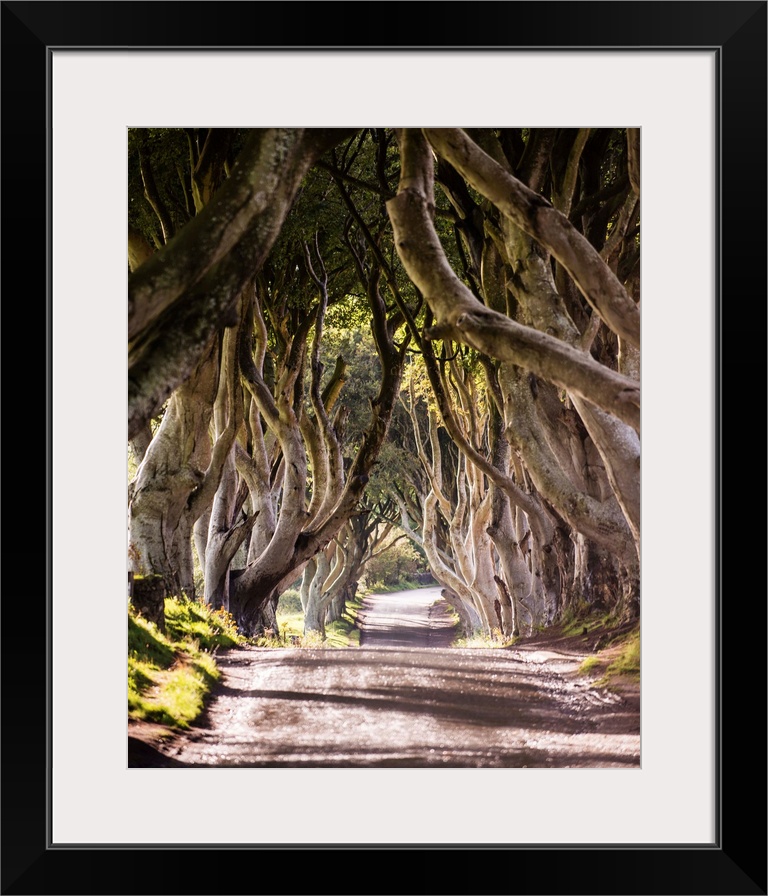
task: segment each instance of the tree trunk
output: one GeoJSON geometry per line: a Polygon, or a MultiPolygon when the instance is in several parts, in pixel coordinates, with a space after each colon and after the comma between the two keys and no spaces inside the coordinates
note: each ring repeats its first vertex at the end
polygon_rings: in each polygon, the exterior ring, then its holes
{"type": "Polygon", "coordinates": [[[149,621],[157,625],[161,632],[165,632],[164,600],[168,594],[164,578],[160,575],[139,576],[133,575],[132,603],[136,611],[149,621]]]}
{"type": "Polygon", "coordinates": [[[129,439],[156,414],[165,399],[188,377],[200,359],[210,338],[220,327],[236,323],[236,303],[247,283],[258,273],[277,238],[306,172],[323,151],[349,133],[345,130],[255,129],[229,178],[204,209],[164,247],[138,267],[129,280],[129,439]]]}
{"type": "Polygon", "coordinates": [[[325,634],[325,612],[331,597],[326,597],[323,590],[330,571],[330,563],[326,551],[321,551],[315,558],[315,573],[310,584],[304,620],[304,633],[319,632],[324,638],[325,634]]]}

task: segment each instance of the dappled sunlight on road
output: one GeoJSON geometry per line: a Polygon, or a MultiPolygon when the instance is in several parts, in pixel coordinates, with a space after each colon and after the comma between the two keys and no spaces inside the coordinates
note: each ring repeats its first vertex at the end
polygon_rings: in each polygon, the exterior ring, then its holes
{"type": "Polygon", "coordinates": [[[617,696],[593,687],[587,679],[574,675],[579,660],[556,651],[516,649],[479,649],[451,647],[455,622],[436,588],[366,597],[360,612],[361,644],[360,648],[237,648],[218,658],[223,676],[203,721],[163,750],[169,765],[192,767],[270,767],[639,768],[640,743],[639,716],[617,696]]]}
{"type": "Polygon", "coordinates": [[[358,617],[358,625],[361,631],[360,646],[373,647],[396,646],[429,647],[449,647],[456,634],[456,622],[441,595],[439,586],[421,589],[383,594],[372,594],[364,598],[358,617]]]}

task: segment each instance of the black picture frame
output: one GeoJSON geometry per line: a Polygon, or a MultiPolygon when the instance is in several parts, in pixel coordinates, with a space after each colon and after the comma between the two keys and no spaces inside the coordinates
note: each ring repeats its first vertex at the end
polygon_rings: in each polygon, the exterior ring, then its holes
{"type": "MultiPolygon", "coordinates": [[[[5,421],[15,423],[6,439],[6,470],[28,469],[32,439],[17,429],[18,421],[39,414],[43,391],[47,398],[45,451],[34,476],[46,470],[46,585],[41,584],[39,501],[28,524],[14,511],[6,515],[6,592],[2,607],[2,894],[238,893],[377,893],[684,894],[767,894],[766,757],[766,606],[762,577],[765,539],[756,544],[755,525],[736,515],[731,528],[724,514],[724,475],[744,504],[757,503],[754,519],[765,518],[753,495],[765,469],[764,439],[755,436],[754,420],[764,432],[764,405],[755,407],[755,384],[764,381],[766,333],[766,2],[610,2],[381,3],[271,2],[2,2],[2,111],[3,233],[6,334],[32,334],[23,383],[6,376],[5,421]],[[49,58],[54,47],[97,48],[351,48],[380,51],[405,48],[673,49],[710,48],[717,52],[719,80],[719,222],[716,488],[717,694],[716,842],[707,846],[636,844],[597,846],[578,843],[578,806],[551,808],[574,813],[574,843],[566,845],[459,846],[429,843],[399,846],[327,844],[279,848],[128,845],[58,848],[50,840],[51,677],[51,425],[50,337],[50,296],[49,145],[49,58]],[[739,441],[739,487],[721,452],[724,430],[739,441]]],[[[608,807],[618,823],[631,806],[608,807]]],[[[681,655],[693,648],[680,633],[681,655]]],[[[699,558],[681,558],[682,562],[704,562],[708,547],[699,558]]],[[[99,722],[84,718],[84,730],[99,722]]]]}

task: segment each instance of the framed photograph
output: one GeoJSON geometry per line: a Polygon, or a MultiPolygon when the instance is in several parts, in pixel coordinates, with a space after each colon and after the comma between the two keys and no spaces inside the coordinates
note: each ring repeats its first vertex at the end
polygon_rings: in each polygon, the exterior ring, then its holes
{"type": "MultiPolygon", "coordinates": [[[[160,3],[2,2],[5,313],[23,311],[11,332],[46,332],[45,351],[29,346],[22,369],[45,370],[46,538],[30,552],[28,528],[13,525],[26,580],[5,590],[2,893],[314,893],[326,888],[303,861],[324,850],[352,867],[334,872],[334,891],[571,894],[766,894],[766,598],[754,575],[751,474],[740,517],[723,517],[723,423],[740,445],[739,470],[765,469],[752,423],[735,420],[735,407],[753,409],[755,375],[765,375],[766,2],[575,2],[380,3],[160,3]],[[640,128],[642,152],[642,767],[631,769],[128,769],[125,745],[125,556],[127,131],[131,126],[358,127],[375,124],[403,127],[616,126],[640,128]],[[30,579],[46,553],[45,588],[30,579]],[[41,315],[38,328],[25,326],[30,308],[41,315]],[[32,615],[22,602],[33,591],[32,615]]],[[[30,412],[32,390],[15,388],[16,360],[5,419],[20,421],[30,412]]],[[[27,469],[28,440],[6,436],[13,469],[27,469]]]]}

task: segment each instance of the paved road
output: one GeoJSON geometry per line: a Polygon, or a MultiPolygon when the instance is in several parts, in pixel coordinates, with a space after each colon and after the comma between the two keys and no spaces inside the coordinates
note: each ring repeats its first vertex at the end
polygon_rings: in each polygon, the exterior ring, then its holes
{"type": "Polygon", "coordinates": [[[628,735],[626,710],[617,696],[595,690],[573,674],[575,661],[553,653],[507,650],[413,646],[415,642],[435,643],[448,636],[448,617],[443,609],[432,606],[436,589],[371,598],[363,608],[363,646],[345,649],[235,649],[219,659],[224,676],[203,724],[164,748],[166,764],[183,766],[306,767],[639,767],[639,731],[628,735]]]}

